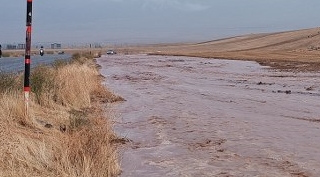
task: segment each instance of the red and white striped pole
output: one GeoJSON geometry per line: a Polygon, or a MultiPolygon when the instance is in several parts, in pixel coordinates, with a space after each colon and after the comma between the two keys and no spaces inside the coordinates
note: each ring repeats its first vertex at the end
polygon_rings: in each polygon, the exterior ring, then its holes
{"type": "Polygon", "coordinates": [[[25,115],[28,116],[29,114],[29,104],[30,86],[30,74],[31,56],[31,41],[32,23],[32,0],[27,0],[27,5],[26,30],[26,39],[25,58],[25,66],[24,85],[24,89],[25,107],[25,115]]]}

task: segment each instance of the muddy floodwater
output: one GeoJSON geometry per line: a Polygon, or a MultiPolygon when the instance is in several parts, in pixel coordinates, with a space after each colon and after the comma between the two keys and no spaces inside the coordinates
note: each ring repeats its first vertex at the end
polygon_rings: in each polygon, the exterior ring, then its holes
{"type": "Polygon", "coordinates": [[[106,86],[127,100],[112,106],[115,117],[115,130],[117,134],[131,140],[120,149],[122,173],[122,177],[144,177],[185,176],[250,177],[254,176],[263,177],[291,177],[320,176],[320,73],[304,73],[282,72],[261,66],[257,63],[245,61],[220,60],[183,57],[134,55],[109,55],[98,59],[98,63],[102,66],[100,73],[106,77],[106,86]]]}

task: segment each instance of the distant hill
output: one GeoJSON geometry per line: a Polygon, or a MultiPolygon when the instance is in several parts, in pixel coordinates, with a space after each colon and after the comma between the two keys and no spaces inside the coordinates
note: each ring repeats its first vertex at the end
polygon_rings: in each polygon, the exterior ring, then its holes
{"type": "Polygon", "coordinates": [[[311,28],[313,29],[308,29],[293,31],[273,33],[254,34],[239,36],[223,39],[216,40],[194,44],[181,45],[177,46],[167,46],[164,53],[172,53],[206,57],[217,57],[239,59],[279,59],[286,60],[302,58],[309,56],[311,60],[320,59],[319,55],[320,53],[320,28],[311,28]]]}
{"type": "Polygon", "coordinates": [[[253,50],[257,49],[274,50],[281,50],[279,51],[288,50],[298,50],[313,49],[320,48],[320,28],[311,28],[313,29],[308,29],[293,31],[273,33],[258,34],[254,34],[234,37],[230,38],[211,41],[200,43],[197,45],[205,45],[212,46],[216,47],[216,50],[224,51],[233,50],[253,50]]]}
{"type": "Polygon", "coordinates": [[[314,28],[310,29],[307,29],[273,33],[252,34],[221,39],[197,43],[179,44],[167,44],[142,46],[127,48],[125,49],[127,53],[133,52],[146,53],[156,55],[165,55],[188,56],[209,58],[228,59],[251,60],[264,64],[280,68],[294,68],[298,67],[304,70],[316,70],[320,69],[320,28],[314,28]]]}

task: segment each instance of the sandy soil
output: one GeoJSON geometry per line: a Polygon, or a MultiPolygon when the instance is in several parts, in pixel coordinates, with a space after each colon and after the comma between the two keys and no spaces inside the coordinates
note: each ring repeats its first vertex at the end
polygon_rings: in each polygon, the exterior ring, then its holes
{"type": "Polygon", "coordinates": [[[113,106],[117,114],[115,129],[118,134],[131,140],[121,149],[123,176],[152,177],[163,176],[216,176],[220,177],[233,176],[271,176],[291,177],[320,176],[320,104],[319,100],[320,92],[320,73],[314,72],[295,72],[274,70],[251,61],[213,60],[198,58],[167,56],[128,55],[115,55],[101,57],[97,62],[102,66],[101,73],[107,78],[106,85],[128,101],[113,106]]]}

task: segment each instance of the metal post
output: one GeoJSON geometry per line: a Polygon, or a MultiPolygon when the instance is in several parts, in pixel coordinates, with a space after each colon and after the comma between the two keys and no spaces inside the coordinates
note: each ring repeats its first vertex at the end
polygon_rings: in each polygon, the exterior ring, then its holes
{"type": "Polygon", "coordinates": [[[27,7],[26,30],[26,39],[25,58],[25,66],[24,85],[24,89],[25,107],[25,115],[28,116],[29,114],[29,103],[30,85],[30,73],[31,55],[31,41],[32,23],[32,0],[27,0],[27,7]]]}

